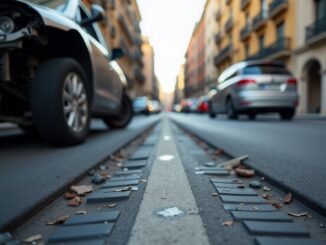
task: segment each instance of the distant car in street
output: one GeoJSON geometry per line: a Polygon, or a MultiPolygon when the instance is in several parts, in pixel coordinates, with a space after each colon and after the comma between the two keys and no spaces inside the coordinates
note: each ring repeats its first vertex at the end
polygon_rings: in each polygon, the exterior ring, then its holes
{"type": "Polygon", "coordinates": [[[140,96],[142,97],[138,97],[133,100],[133,110],[135,114],[142,114],[149,115],[150,113],[150,111],[149,106],[150,102],[149,98],[145,96],[140,96]]]}
{"type": "Polygon", "coordinates": [[[122,128],[128,125],[133,115],[132,104],[127,94],[127,82],[122,70],[115,60],[123,56],[122,49],[109,49],[97,22],[104,19],[104,11],[99,5],[92,5],[90,12],[79,0],[42,1],[34,0],[25,1],[15,0],[1,0],[0,7],[0,121],[15,123],[25,131],[29,133],[37,133],[52,145],[72,145],[82,143],[88,134],[91,117],[101,118],[111,128],[122,128]]]}
{"type": "Polygon", "coordinates": [[[160,113],[162,109],[162,107],[159,101],[157,100],[150,100],[148,104],[150,114],[151,113],[160,113]]]}
{"type": "Polygon", "coordinates": [[[201,96],[198,101],[198,105],[197,110],[199,113],[207,113],[208,111],[208,97],[206,96],[201,96]]]}
{"type": "Polygon", "coordinates": [[[297,81],[293,76],[286,68],[284,63],[276,61],[249,61],[235,64],[225,70],[219,77],[216,86],[210,90],[208,94],[209,98],[209,116],[213,118],[219,113],[226,113],[229,119],[237,119],[239,114],[247,114],[250,119],[254,119],[258,113],[279,113],[282,120],[290,120],[294,117],[296,108],[298,104],[297,81]]]}
{"type": "Polygon", "coordinates": [[[184,101],[183,100],[182,107],[182,112],[189,113],[193,113],[197,112],[198,100],[199,99],[193,98],[189,98],[184,101]]]}

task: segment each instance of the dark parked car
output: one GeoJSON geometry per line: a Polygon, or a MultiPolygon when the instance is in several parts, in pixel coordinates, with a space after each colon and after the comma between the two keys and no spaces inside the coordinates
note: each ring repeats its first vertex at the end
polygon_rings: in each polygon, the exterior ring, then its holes
{"type": "Polygon", "coordinates": [[[121,49],[110,49],[105,41],[97,22],[104,18],[104,11],[99,5],[92,5],[90,12],[79,0],[46,1],[32,0],[28,1],[8,0],[1,0],[0,7],[0,121],[17,123],[24,131],[31,133],[36,132],[51,144],[60,145],[71,145],[83,142],[88,134],[91,117],[102,118],[110,128],[122,128],[129,124],[133,114],[132,104],[126,92],[127,88],[126,78],[115,60],[123,55],[121,49]],[[43,7],[32,2],[41,2],[43,7]]]}
{"type": "Polygon", "coordinates": [[[142,114],[149,115],[150,111],[149,107],[150,101],[148,97],[144,96],[140,97],[138,97],[133,100],[133,109],[135,114],[142,114]]]}
{"type": "Polygon", "coordinates": [[[208,111],[208,98],[207,96],[203,96],[199,98],[198,103],[197,111],[200,113],[207,113],[208,111]]]}
{"type": "Polygon", "coordinates": [[[297,81],[293,76],[286,68],[284,63],[276,61],[250,61],[248,62],[243,62],[233,65],[224,71],[219,77],[217,86],[209,92],[209,116],[214,117],[219,113],[226,113],[230,119],[236,119],[239,114],[248,114],[250,119],[255,119],[257,113],[279,113],[283,120],[289,120],[293,118],[298,101],[297,86],[297,81]]]}

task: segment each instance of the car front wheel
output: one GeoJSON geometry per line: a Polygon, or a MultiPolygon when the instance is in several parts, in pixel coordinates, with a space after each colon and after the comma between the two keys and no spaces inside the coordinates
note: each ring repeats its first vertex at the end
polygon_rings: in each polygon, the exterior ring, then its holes
{"type": "Polygon", "coordinates": [[[226,109],[227,115],[229,119],[237,119],[238,117],[238,115],[234,107],[234,105],[232,99],[228,99],[226,105],[226,109]]]}
{"type": "Polygon", "coordinates": [[[40,65],[34,78],[32,84],[32,97],[31,101],[33,118],[36,128],[42,138],[43,138],[53,145],[73,145],[81,143],[85,140],[89,130],[90,117],[90,91],[86,82],[86,78],[82,69],[78,63],[74,59],[68,58],[57,58],[46,61],[40,65]]]}
{"type": "Polygon", "coordinates": [[[120,110],[118,114],[116,116],[108,117],[103,118],[103,121],[111,128],[123,128],[127,126],[130,122],[132,120],[133,114],[133,110],[132,103],[128,95],[124,94],[122,98],[122,100],[120,110]]]}
{"type": "Polygon", "coordinates": [[[213,110],[211,103],[209,103],[208,112],[210,118],[215,118],[216,116],[216,114],[213,110]]]}
{"type": "Polygon", "coordinates": [[[282,120],[292,120],[295,114],[295,111],[293,110],[287,110],[289,111],[280,112],[280,116],[282,120]]]}

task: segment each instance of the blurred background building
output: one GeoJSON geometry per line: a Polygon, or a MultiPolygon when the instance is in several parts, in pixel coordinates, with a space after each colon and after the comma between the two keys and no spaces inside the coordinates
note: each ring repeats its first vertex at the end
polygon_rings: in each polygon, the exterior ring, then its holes
{"type": "Polygon", "coordinates": [[[260,59],[267,60],[282,60],[298,79],[298,90],[300,98],[298,113],[321,113],[326,114],[326,0],[207,0],[202,16],[193,33],[186,52],[185,73],[185,85],[184,94],[185,98],[198,97],[206,94],[212,84],[216,84],[217,76],[227,67],[239,61],[260,59]],[[202,74],[203,70],[205,75],[203,80],[202,74]],[[202,37],[205,41],[203,46],[202,37]]]}

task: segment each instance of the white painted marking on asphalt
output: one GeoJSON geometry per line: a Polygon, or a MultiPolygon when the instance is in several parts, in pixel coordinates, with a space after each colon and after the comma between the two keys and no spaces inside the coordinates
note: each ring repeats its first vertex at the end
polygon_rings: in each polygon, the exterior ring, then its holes
{"type": "Polygon", "coordinates": [[[171,137],[167,135],[166,134],[163,138],[163,140],[167,141],[171,140],[171,137]]]}
{"type": "Polygon", "coordinates": [[[166,218],[172,217],[179,216],[183,215],[184,213],[182,210],[177,207],[170,207],[172,208],[168,208],[161,211],[157,212],[157,214],[166,218]]]}
{"type": "MultiPolygon", "coordinates": [[[[193,244],[208,245],[209,241],[194,197],[176,146],[175,140],[172,135],[170,141],[165,141],[161,135],[157,151],[157,156],[171,155],[175,157],[169,161],[172,165],[161,164],[161,160],[157,157],[154,161],[150,176],[149,176],[146,188],[141,205],[139,210],[130,236],[129,245],[147,245],[186,244],[193,244]],[[172,219],[168,218],[164,219],[157,214],[157,211],[166,209],[168,207],[181,207],[184,213],[181,218],[172,219]]],[[[164,118],[163,123],[162,135],[171,135],[170,124],[167,118],[164,118]]],[[[176,214],[176,210],[172,209],[172,214],[176,214]]]]}
{"type": "Polygon", "coordinates": [[[161,155],[161,157],[160,155],[158,159],[161,161],[170,161],[175,158],[173,155],[161,155]]]}

